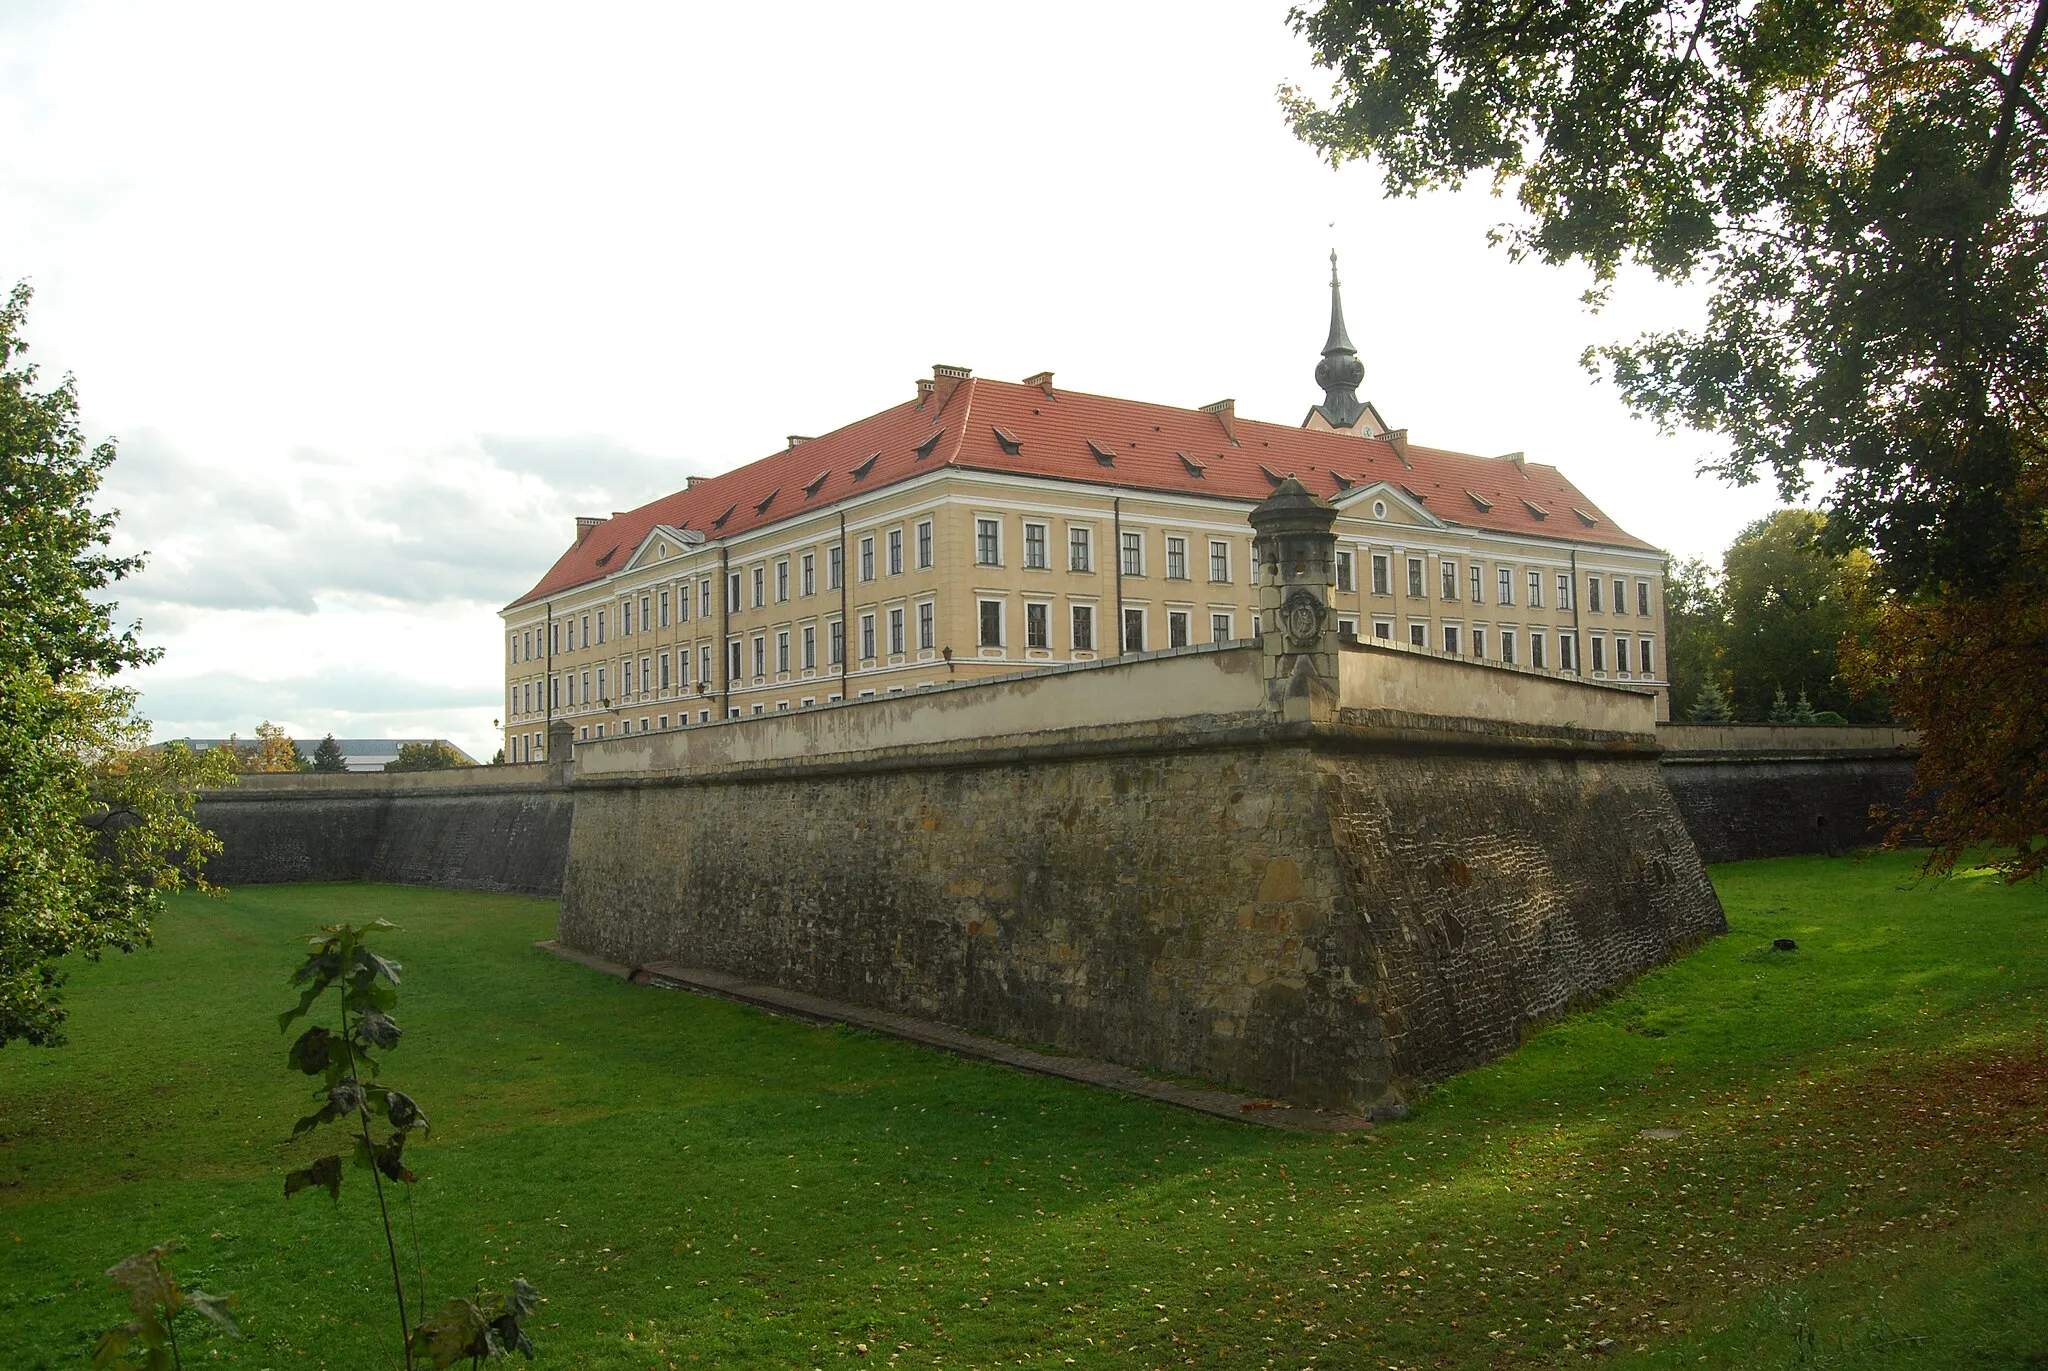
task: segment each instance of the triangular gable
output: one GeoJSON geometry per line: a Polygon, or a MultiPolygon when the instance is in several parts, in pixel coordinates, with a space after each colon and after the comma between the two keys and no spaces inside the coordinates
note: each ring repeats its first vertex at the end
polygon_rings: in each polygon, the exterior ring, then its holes
{"type": "Polygon", "coordinates": [[[661,546],[666,545],[669,556],[701,546],[706,541],[703,533],[693,529],[680,529],[667,525],[655,524],[624,564],[616,564],[612,570],[621,571],[638,568],[645,563],[661,560],[661,546]]]}
{"type": "Polygon", "coordinates": [[[1388,507],[1388,519],[1380,522],[1405,523],[1440,529],[1450,526],[1448,521],[1438,516],[1397,483],[1382,479],[1359,484],[1335,497],[1330,503],[1342,514],[1371,519],[1373,500],[1384,500],[1388,507]]]}

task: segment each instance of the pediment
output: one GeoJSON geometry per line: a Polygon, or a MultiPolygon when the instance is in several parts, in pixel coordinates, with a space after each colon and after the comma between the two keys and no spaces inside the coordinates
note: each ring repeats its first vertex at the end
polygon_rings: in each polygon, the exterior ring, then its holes
{"type": "Polygon", "coordinates": [[[1443,528],[1448,524],[1428,508],[1427,500],[1401,483],[1387,480],[1377,480],[1357,485],[1339,495],[1332,501],[1341,518],[1355,525],[1376,526],[1443,528]],[[1374,513],[1378,504],[1384,504],[1386,512],[1383,518],[1374,513]]]}
{"type": "Polygon", "coordinates": [[[705,542],[705,536],[699,531],[657,524],[647,534],[619,570],[637,570],[694,550],[705,542]]]}

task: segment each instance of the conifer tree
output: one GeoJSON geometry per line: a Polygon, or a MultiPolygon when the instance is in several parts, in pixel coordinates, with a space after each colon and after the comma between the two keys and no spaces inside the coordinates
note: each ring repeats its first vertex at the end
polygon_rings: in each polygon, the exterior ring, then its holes
{"type": "Polygon", "coordinates": [[[1788,700],[1782,686],[1776,689],[1766,720],[1767,723],[1775,725],[1788,725],[1795,722],[1794,709],[1788,700]]]}
{"type": "Polygon", "coordinates": [[[328,733],[316,748],[313,757],[312,768],[315,772],[328,773],[338,773],[346,771],[345,757],[334,735],[328,733]]]}
{"type": "Polygon", "coordinates": [[[1698,698],[1691,712],[1690,721],[1701,724],[1726,724],[1734,721],[1725,697],[1715,676],[1708,674],[1703,678],[1698,698]]]}

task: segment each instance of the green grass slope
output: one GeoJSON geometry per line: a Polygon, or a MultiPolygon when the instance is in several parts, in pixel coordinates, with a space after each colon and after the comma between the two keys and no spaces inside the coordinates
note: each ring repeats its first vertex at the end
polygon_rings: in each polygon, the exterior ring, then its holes
{"type": "Polygon", "coordinates": [[[1777,860],[1715,869],[1733,932],[1430,1095],[1412,1119],[1343,1140],[1282,1135],[692,996],[627,986],[534,951],[554,918],[550,901],[373,886],[258,888],[173,905],[154,950],[77,969],[69,1047],[0,1050],[0,1367],[74,1366],[120,1307],[99,1273],[125,1254],[175,1236],[181,1277],[237,1296],[246,1340],[209,1340],[189,1358],[254,1368],[390,1366],[394,1322],[367,1176],[352,1171],[338,1208],[319,1193],[283,1198],[281,1175],[316,1152],[286,1139],[308,1098],[275,1024],[297,935],[324,921],[393,918],[385,951],[407,964],[399,1019],[408,1032],[387,1073],[429,1110],[435,1131],[415,1152],[418,1236],[431,1300],[523,1274],[548,1298],[532,1328],[545,1366],[600,1368],[886,1366],[1522,1367],[1526,1366],[2011,1367],[2048,1365],[2048,1175],[2044,1175],[2048,897],[1979,876],[1915,885],[1911,858],[1777,860]]]}

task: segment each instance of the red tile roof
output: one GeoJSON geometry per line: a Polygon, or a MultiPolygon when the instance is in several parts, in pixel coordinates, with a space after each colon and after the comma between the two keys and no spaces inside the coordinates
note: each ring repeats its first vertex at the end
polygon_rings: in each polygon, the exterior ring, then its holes
{"type": "Polygon", "coordinates": [[[693,529],[709,537],[732,538],[946,466],[1156,492],[1257,503],[1288,473],[1325,498],[1384,480],[1409,494],[1449,525],[1654,552],[1654,547],[1622,530],[1554,467],[1407,445],[1405,462],[1390,441],[1237,418],[1233,445],[1216,415],[1202,411],[972,377],[959,383],[942,404],[928,398],[905,403],[603,521],[561,557],[515,606],[598,580],[636,550],[657,526],[693,529]],[[1580,517],[1561,522],[1547,512],[1567,509],[1580,517]]]}

